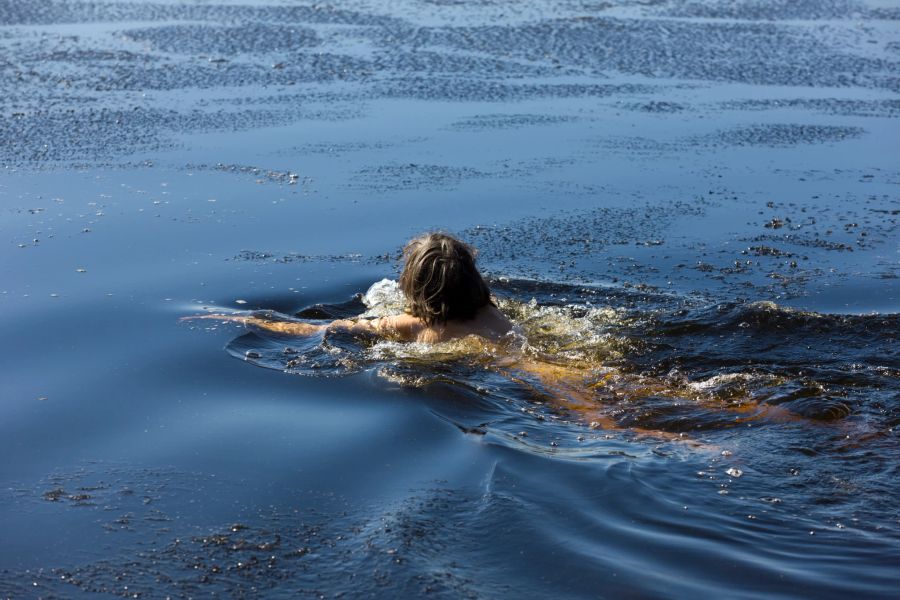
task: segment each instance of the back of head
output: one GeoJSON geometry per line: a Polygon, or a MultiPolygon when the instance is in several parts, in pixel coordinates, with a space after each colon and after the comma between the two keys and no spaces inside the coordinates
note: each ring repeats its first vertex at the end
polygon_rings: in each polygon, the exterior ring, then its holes
{"type": "Polygon", "coordinates": [[[409,305],[409,312],[429,325],[450,320],[466,320],[474,318],[478,310],[491,302],[489,288],[476,268],[473,248],[449,235],[438,233],[431,233],[411,240],[404,249],[405,264],[399,281],[400,287],[409,305]]]}

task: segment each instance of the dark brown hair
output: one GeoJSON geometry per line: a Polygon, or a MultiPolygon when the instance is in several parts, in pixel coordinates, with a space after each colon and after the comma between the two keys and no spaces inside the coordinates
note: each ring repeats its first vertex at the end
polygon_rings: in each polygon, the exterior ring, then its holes
{"type": "Polygon", "coordinates": [[[468,245],[448,235],[440,233],[430,233],[411,240],[404,249],[405,264],[399,280],[400,287],[409,305],[408,312],[430,325],[456,319],[467,320],[474,318],[477,310],[491,302],[489,288],[475,266],[475,250],[468,245]]]}

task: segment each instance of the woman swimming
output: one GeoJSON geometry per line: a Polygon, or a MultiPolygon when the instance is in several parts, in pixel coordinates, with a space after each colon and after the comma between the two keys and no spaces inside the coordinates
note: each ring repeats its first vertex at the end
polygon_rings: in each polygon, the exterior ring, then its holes
{"type": "Polygon", "coordinates": [[[406,313],[371,319],[342,319],[323,324],[273,320],[262,316],[222,315],[205,315],[198,318],[234,321],[287,335],[308,336],[326,330],[343,330],[352,333],[373,334],[400,340],[433,343],[474,335],[495,341],[514,330],[513,323],[500,312],[491,298],[489,288],[475,265],[475,249],[453,237],[440,233],[428,233],[410,241],[404,248],[404,266],[398,283],[407,303],[406,313]]]}
{"type": "MultiPolygon", "coordinates": [[[[620,429],[602,400],[605,390],[614,396],[622,395],[635,398],[670,395],[686,398],[695,396],[689,389],[674,389],[671,383],[651,378],[633,377],[591,362],[564,360],[529,347],[521,330],[497,308],[486,282],[476,267],[475,250],[460,240],[443,233],[428,233],[410,241],[404,248],[404,264],[399,280],[399,288],[405,301],[405,313],[374,318],[337,319],[325,324],[319,324],[281,319],[269,314],[211,314],[185,318],[230,321],[289,336],[305,337],[332,331],[343,331],[352,334],[371,335],[392,340],[433,344],[473,336],[480,354],[488,358],[489,368],[529,388],[539,397],[546,397],[557,407],[598,428],[620,429]]],[[[785,419],[783,409],[752,403],[731,409],[737,419],[752,420],[764,416],[785,419]]],[[[671,433],[631,426],[630,431],[669,438],[673,437],[671,433]]]]}

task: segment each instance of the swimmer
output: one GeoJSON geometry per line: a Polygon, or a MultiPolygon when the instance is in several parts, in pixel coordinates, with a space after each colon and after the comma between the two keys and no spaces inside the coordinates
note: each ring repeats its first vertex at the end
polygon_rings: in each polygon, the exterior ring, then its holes
{"type": "MultiPolygon", "coordinates": [[[[670,391],[663,382],[634,382],[625,378],[616,386],[617,375],[596,365],[559,362],[548,356],[523,350],[520,344],[503,344],[504,340],[524,340],[522,332],[498,309],[482,276],[476,267],[475,249],[454,237],[440,233],[427,233],[408,242],[403,250],[404,264],[399,280],[399,287],[406,302],[405,313],[375,318],[339,319],[323,324],[278,319],[274,316],[254,314],[212,314],[188,317],[184,319],[210,319],[235,322],[284,335],[304,337],[330,331],[342,331],[354,334],[371,335],[402,341],[436,343],[476,335],[490,347],[491,368],[532,389],[537,396],[545,396],[559,407],[598,428],[620,429],[597,398],[597,390],[608,385],[634,396],[661,395],[670,391]]],[[[677,434],[629,427],[632,432],[670,439],[686,440],[677,434]]]]}
{"type": "Polygon", "coordinates": [[[205,315],[191,318],[205,318],[237,322],[288,335],[309,336],[324,331],[339,330],[361,334],[370,334],[405,341],[432,343],[476,335],[495,342],[515,329],[513,325],[498,309],[491,297],[489,289],[475,265],[475,249],[448,234],[429,233],[409,241],[404,248],[404,266],[399,279],[399,286],[406,300],[407,308],[404,314],[368,319],[342,319],[323,324],[274,320],[259,316],[225,315],[205,315]]]}

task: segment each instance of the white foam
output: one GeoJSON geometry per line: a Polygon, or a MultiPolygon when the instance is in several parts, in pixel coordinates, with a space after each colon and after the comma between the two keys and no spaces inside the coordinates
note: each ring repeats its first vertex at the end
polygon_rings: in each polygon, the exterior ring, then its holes
{"type": "Polygon", "coordinates": [[[394,315],[403,312],[405,304],[404,298],[397,281],[385,278],[371,285],[363,297],[362,301],[368,309],[360,316],[363,318],[380,317],[394,315]]]}

